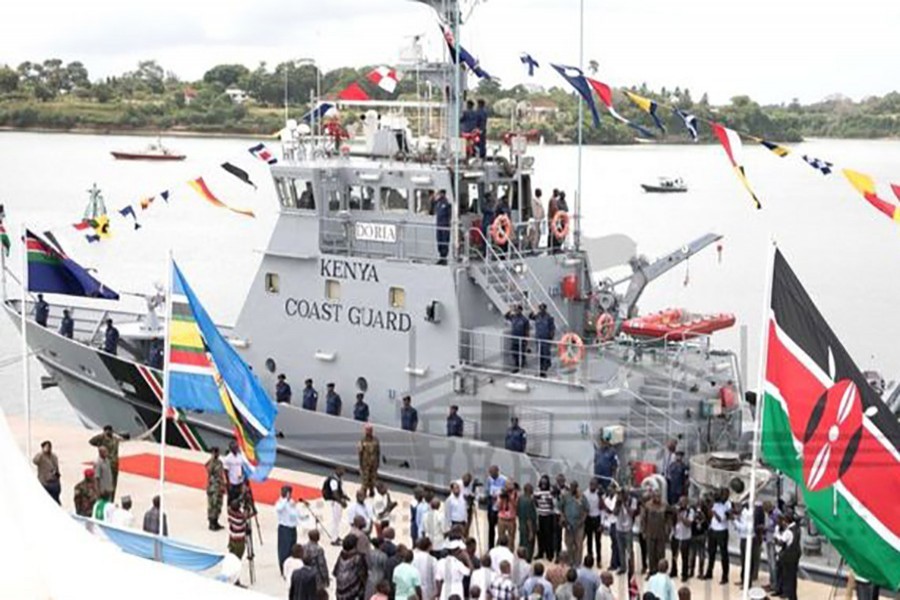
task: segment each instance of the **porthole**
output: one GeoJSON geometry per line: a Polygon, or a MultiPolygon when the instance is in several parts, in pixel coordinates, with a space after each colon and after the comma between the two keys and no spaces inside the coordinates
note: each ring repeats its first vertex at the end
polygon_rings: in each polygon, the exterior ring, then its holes
{"type": "Polygon", "coordinates": [[[356,381],[356,385],[359,391],[365,393],[368,389],[368,383],[365,377],[358,377],[356,381]]]}
{"type": "Polygon", "coordinates": [[[265,367],[267,371],[271,373],[275,373],[277,367],[276,363],[274,359],[270,357],[266,359],[265,363],[265,367]]]}

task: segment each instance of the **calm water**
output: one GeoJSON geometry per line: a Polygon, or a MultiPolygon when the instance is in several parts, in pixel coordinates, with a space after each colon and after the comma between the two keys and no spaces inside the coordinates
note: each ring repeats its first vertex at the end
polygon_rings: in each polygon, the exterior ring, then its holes
{"type": "MultiPolygon", "coordinates": [[[[584,148],[582,224],[586,236],[625,233],[637,241],[640,252],[653,259],[709,231],[725,235],[721,264],[713,247],[690,261],[689,271],[682,265],[650,286],[639,304],[644,312],[675,306],[701,311],[734,312],[750,332],[749,381],[755,387],[759,329],[762,318],[766,247],[773,236],[838,334],[862,368],[878,368],[889,380],[900,375],[900,355],[893,351],[900,329],[894,308],[900,301],[900,229],[858,197],[838,172],[826,178],[800,160],[804,153],[871,174],[885,185],[882,196],[889,197],[887,184],[900,165],[900,142],[813,141],[800,145],[788,158],[778,158],[764,149],[746,146],[747,173],[765,209],[756,212],[720,148],[712,146],[584,148]],[[653,181],[659,175],[682,176],[691,188],[683,195],[645,195],[638,184],[653,181]]],[[[276,201],[265,165],[248,155],[249,140],[214,139],[172,139],[166,144],[189,155],[183,163],[163,164],[116,162],[109,156],[110,149],[137,149],[150,140],[133,137],[0,133],[0,201],[6,204],[8,229],[15,234],[23,218],[37,231],[53,228],[70,255],[98,269],[104,280],[118,290],[151,291],[153,281],[163,281],[169,246],[218,321],[234,322],[274,222],[276,201]],[[167,206],[160,200],[140,216],[142,227],[137,233],[120,224],[109,243],[87,245],[69,225],[79,220],[92,182],[101,186],[110,212],[168,188],[174,194],[167,206]],[[259,218],[249,219],[204,204],[184,183],[203,174],[212,189],[230,203],[254,208],[259,218]],[[226,159],[247,169],[260,189],[255,192],[217,167],[226,159]]],[[[572,199],[576,185],[577,149],[572,147],[535,147],[537,187],[566,189],[572,199]]],[[[17,331],[5,319],[0,322],[0,406],[15,413],[21,404],[21,370],[18,364],[6,364],[20,351],[17,331]]],[[[35,412],[55,418],[72,418],[55,391],[34,395],[35,412]]],[[[716,345],[738,350],[738,329],[716,335],[716,345]]],[[[36,389],[41,369],[32,368],[32,388],[36,389]]],[[[17,243],[11,258],[18,273],[17,243]]]]}

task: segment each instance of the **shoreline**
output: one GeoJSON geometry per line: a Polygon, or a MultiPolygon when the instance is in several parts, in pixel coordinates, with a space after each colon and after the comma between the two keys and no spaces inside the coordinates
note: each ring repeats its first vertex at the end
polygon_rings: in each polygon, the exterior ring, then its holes
{"type": "Polygon", "coordinates": [[[149,137],[194,138],[208,138],[271,139],[276,138],[271,134],[256,134],[239,131],[219,131],[175,130],[137,129],[98,128],[79,128],[67,129],[47,127],[23,127],[0,126],[0,133],[21,133],[85,135],[108,136],[149,137]]]}

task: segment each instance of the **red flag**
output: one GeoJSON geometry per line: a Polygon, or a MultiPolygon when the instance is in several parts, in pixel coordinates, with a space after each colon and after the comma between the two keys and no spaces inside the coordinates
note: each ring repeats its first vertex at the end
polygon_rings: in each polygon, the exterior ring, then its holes
{"type": "Polygon", "coordinates": [[[355,101],[362,101],[371,99],[365,91],[357,82],[353,82],[338,94],[338,98],[342,100],[355,101]]]}
{"type": "Polygon", "coordinates": [[[900,198],[900,185],[895,184],[891,184],[891,187],[895,195],[899,200],[900,198]]]}

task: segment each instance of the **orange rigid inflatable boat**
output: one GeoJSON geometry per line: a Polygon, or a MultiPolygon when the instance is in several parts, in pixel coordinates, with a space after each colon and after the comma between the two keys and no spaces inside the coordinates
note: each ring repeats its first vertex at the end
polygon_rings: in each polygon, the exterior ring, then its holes
{"type": "Polygon", "coordinates": [[[621,330],[625,333],[637,337],[678,341],[709,334],[733,326],[736,320],[734,314],[723,314],[705,315],[689,313],[680,309],[668,309],[660,312],[627,320],[623,324],[621,330]]]}

